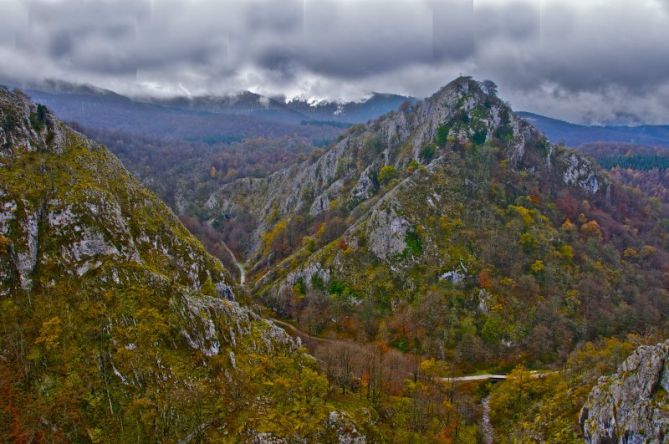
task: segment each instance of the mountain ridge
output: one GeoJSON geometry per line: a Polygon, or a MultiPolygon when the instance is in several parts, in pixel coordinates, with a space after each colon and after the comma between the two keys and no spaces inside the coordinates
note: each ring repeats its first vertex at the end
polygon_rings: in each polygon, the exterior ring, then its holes
{"type": "Polygon", "coordinates": [[[532,362],[547,363],[566,355],[576,340],[592,339],[606,329],[625,329],[612,314],[627,309],[649,311],[635,316],[641,323],[650,322],[656,309],[636,301],[638,288],[619,283],[594,290],[589,282],[593,275],[607,283],[615,273],[640,273],[660,306],[664,299],[661,279],[653,270],[641,270],[629,254],[646,246],[660,270],[667,269],[666,238],[658,222],[661,210],[642,207],[648,203],[613,180],[588,157],[551,143],[523,118],[518,117],[496,96],[494,84],[460,77],[424,101],[388,114],[364,126],[353,127],[320,157],[283,169],[265,178],[246,178],[224,185],[204,202],[205,217],[232,224],[238,215],[254,216],[258,226],[247,242],[246,259],[251,269],[248,279],[260,299],[280,314],[304,321],[306,329],[387,342],[403,350],[417,349],[442,359],[455,358],[460,364],[500,359],[512,350],[532,349],[532,362]],[[541,332],[547,322],[559,324],[560,336],[547,340],[541,332]],[[522,305],[532,306],[533,316],[520,316],[522,305]],[[331,320],[318,319],[312,310],[330,313],[331,320]],[[429,310],[444,310],[441,317],[430,316],[429,310]],[[591,294],[598,294],[596,304],[590,301],[591,294]],[[640,231],[632,233],[627,226],[639,227],[640,231]],[[538,341],[551,342],[540,348],[538,341]]]}
{"type": "MultiPolygon", "coordinates": [[[[661,206],[618,183],[586,156],[552,143],[497,96],[495,84],[461,76],[422,102],[409,103],[365,125],[354,125],[329,148],[265,177],[232,180],[194,203],[206,225],[226,227],[240,223],[258,227],[243,241],[250,295],[233,283],[228,272],[196,242],[168,209],[139,185],[110,153],[59,123],[46,107],[31,104],[25,95],[0,91],[1,192],[0,197],[0,258],[7,273],[0,277],[0,323],[9,327],[0,344],[0,384],[2,409],[21,408],[9,417],[24,429],[74,438],[81,428],[92,439],[110,432],[151,441],[177,436],[223,439],[228,432],[248,442],[304,440],[362,442],[380,437],[440,437],[451,414],[435,403],[445,395],[433,382],[446,373],[441,364],[447,362],[461,372],[496,369],[506,372],[521,362],[539,368],[557,368],[581,342],[667,325],[668,236],[662,222],[668,216],[661,206]],[[261,302],[309,335],[334,337],[332,350],[315,350],[319,361],[303,354],[285,332],[236,303],[232,298],[261,302]],[[343,394],[366,392],[366,404],[351,403],[343,394]],[[69,407],[60,418],[46,409],[55,402],[69,407]],[[369,417],[392,409],[391,417],[370,425],[369,417]],[[435,418],[411,419],[422,404],[435,418]],[[50,432],[39,425],[39,415],[58,427],[50,432]],[[22,352],[20,336],[28,337],[29,351],[22,352]],[[326,368],[330,381],[318,373],[318,364],[326,368]],[[344,396],[330,403],[334,388],[344,396]],[[430,358],[411,365],[411,356],[430,358]],[[388,427],[397,420],[407,427],[388,427]],[[88,399],[85,409],[75,404],[88,399]],[[414,381],[400,381],[411,373],[414,381]]],[[[469,433],[477,427],[458,409],[469,433]]]]}
{"type": "Polygon", "coordinates": [[[4,327],[0,340],[0,425],[4,438],[20,441],[44,440],[55,441],[177,442],[182,439],[224,440],[232,438],[245,442],[272,442],[281,439],[366,442],[346,414],[325,403],[327,380],[318,373],[317,365],[285,331],[234,300],[242,294],[222,265],[191,235],[167,207],[137,182],[110,152],[59,122],[47,108],[31,103],[23,93],[0,89],[0,319],[4,327]]]}
{"type": "MultiPolygon", "coordinates": [[[[201,112],[253,118],[290,125],[310,123],[337,125],[347,125],[366,122],[398,108],[406,101],[413,105],[418,99],[413,97],[387,93],[372,93],[368,97],[355,101],[313,101],[297,98],[289,100],[282,96],[264,96],[247,91],[226,95],[175,96],[168,98],[141,96],[131,98],[98,87],[51,80],[36,84],[23,85],[24,89],[33,94],[38,101],[49,103],[66,120],[82,120],[82,115],[74,114],[72,100],[86,101],[98,96],[113,103],[138,106],[145,105],[154,105],[164,109],[201,112]]],[[[517,111],[517,115],[528,119],[555,143],[562,143],[575,148],[588,143],[599,142],[614,142],[669,147],[669,133],[666,125],[656,125],[640,124],[631,126],[619,125],[588,125],[573,123],[531,112],[517,111]]],[[[239,125],[249,123],[240,121],[239,125]]]]}
{"type": "Polygon", "coordinates": [[[669,125],[651,125],[643,124],[631,126],[619,125],[581,125],[529,112],[518,112],[517,114],[527,119],[543,132],[555,143],[561,143],[576,148],[589,143],[602,142],[610,142],[627,143],[641,145],[669,147],[669,125]]]}

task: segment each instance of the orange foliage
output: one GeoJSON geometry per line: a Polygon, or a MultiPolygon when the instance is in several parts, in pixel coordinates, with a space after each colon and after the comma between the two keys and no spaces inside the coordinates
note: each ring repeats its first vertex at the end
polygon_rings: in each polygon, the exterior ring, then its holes
{"type": "Polygon", "coordinates": [[[492,288],[493,284],[493,280],[491,275],[488,269],[484,269],[479,272],[478,277],[478,286],[484,289],[489,290],[492,288]]]}
{"type": "Polygon", "coordinates": [[[0,411],[2,415],[9,419],[6,424],[4,421],[0,422],[1,427],[9,426],[8,433],[5,437],[12,442],[21,444],[30,442],[31,433],[23,428],[20,412],[22,410],[15,405],[15,397],[12,388],[12,376],[13,372],[7,366],[0,363],[0,411]]]}
{"type": "Polygon", "coordinates": [[[340,239],[338,244],[338,248],[341,250],[345,252],[347,251],[349,247],[347,243],[344,239],[340,239]]]}
{"type": "Polygon", "coordinates": [[[541,203],[541,199],[539,194],[536,192],[532,192],[529,197],[529,199],[534,205],[538,205],[541,203]]]}
{"type": "Polygon", "coordinates": [[[587,236],[594,237],[602,240],[602,233],[599,224],[594,219],[583,224],[580,229],[583,234],[587,236]]]}

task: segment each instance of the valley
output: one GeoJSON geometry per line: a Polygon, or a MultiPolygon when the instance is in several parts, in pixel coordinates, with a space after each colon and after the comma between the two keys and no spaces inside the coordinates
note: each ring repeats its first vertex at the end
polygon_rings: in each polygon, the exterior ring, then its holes
{"type": "Polygon", "coordinates": [[[491,0],[0,0],[0,444],[669,444],[669,1],[491,0]]]}
{"type": "Polygon", "coordinates": [[[584,426],[577,419],[586,400],[605,416],[606,401],[587,397],[600,376],[611,375],[635,348],[666,338],[669,293],[668,211],[661,188],[649,188],[630,168],[650,172],[663,163],[663,151],[609,145],[584,146],[580,152],[554,144],[498,97],[495,84],[460,76],[423,101],[408,101],[364,124],[338,127],[332,142],[318,149],[308,134],[263,135],[212,144],[164,139],[101,128],[69,127],[20,92],[0,91],[3,145],[0,219],[3,307],[1,424],[17,439],[103,440],[104,435],[153,441],[187,440],[261,442],[517,442],[529,434],[544,442],[582,442],[584,426]],[[104,142],[123,162],[85,135],[104,142]],[[51,408],[55,402],[67,407],[63,415],[51,408]],[[144,185],[168,202],[170,210],[144,185]]]}

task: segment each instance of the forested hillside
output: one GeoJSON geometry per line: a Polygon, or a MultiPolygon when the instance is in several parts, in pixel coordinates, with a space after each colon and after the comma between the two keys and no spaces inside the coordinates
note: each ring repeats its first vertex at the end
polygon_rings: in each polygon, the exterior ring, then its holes
{"type": "Polygon", "coordinates": [[[261,442],[279,437],[327,442],[362,438],[348,418],[327,402],[327,381],[313,359],[299,350],[299,344],[282,330],[234,301],[239,289],[219,262],[210,256],[164,204],[139,184],[106,149],[64,126],[44,106],[31,104],[24,95],[0,89],[0,323],[0,437],[7,442],[170,442],[200,440],[261,442]]]}
{"type": "Polygon", "coordinates": [[[226,185],[209,197],[207,218],[233,224],[236,217],[251,215],[257,227],[249,238],[246,256],[257,296],[281,315],[295,319],[304,329],[367,341],[381,341],[393,347],[453,361],[466,368],[507,367],[520,362],[543,367],[563,361],[578,342],[664,325],[667,305],[667,233],[663,225],[666,215],[660,206],[624,188],[586,157],[552,144],[496,97],[493,86],[462,78],[450,84],[429,99],[353,129],[321,157],[284,169],[264,179],[243,179],[226,185]]]}
{"type": "Polygon", "coordinates": [[[600,165],[609,170],[609,174],[621,182],[637,190],[645,195],[656,198],[665,205],[669,205],[669,149],[662,147],[652,147],[635,145],[607,143],[588,144],[580,148],[583,152],[592,156],[600,165]]]}
{"type": "Polygon", "coordinates": [[[18,439],[101,440],[110,434],[123,440],[170,441],[176,438],[265,442],[280,438],[324,442],[478,442],[497,432],[496,439],[513,438],[499,433],[511,428],[565,443],[581,439],[576,414],[597,377],[611,371],[634,346],[666,333],[668,301],[667,207],[620,183],[586,156],[553,144],[497,97],[495,84],[460,77],[423,102],[411,103],[368,124],[352,126],[324,151],[299,138],[248,140],[238,144],[181,146],[155,139],[134,139],[123,133],[101,132],[142,180],[169,198],[187,226],[233,270],[246,269],[245,284],[213,259],[164,205],[141,187],[109,152],[57,121],[45,107],[32,104],[19,93],[2,92],[2,262],[2,400],[0,422],[18,439]],[[315,360],[282,330],[234,301],[250,301],[266,315],[283,318],[291,333],[304,339],[315,360]],[[493,388],[482,379],[451,379],[455,375],[484,371],[510,373],[507,381],[493,388]],[[563,418],[546,426],[543,417],[563,418]]]}

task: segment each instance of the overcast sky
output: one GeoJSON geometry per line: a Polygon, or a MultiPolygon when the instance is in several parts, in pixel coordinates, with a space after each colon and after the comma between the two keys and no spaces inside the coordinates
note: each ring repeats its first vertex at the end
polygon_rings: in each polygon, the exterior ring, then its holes
{"type": "Polygon", "coordinates": [[[460,74],[496,81],[501,95],[516,108],[581,122],[632,122],[669,123],[669,0],[182,0],[0,0],[0,78],[6,81],[32,81],[49,78],[93,84],[127,94],[178,95],[233,92],[246,89],[263,94],[280,94],[310,98],[358,99],[375,90],[425,97],[460,74]]]}

